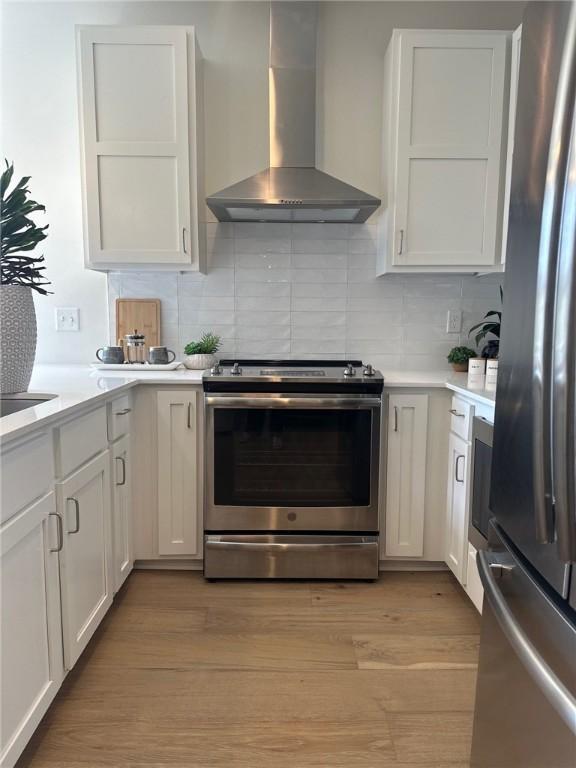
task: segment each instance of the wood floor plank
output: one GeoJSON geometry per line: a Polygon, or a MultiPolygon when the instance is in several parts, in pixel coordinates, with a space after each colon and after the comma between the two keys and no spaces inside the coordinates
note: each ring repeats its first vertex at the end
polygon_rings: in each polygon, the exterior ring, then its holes
{"type": "Polygon", "coordinates": [[[276,768],[356,768],[378,768],[395,765],[394,750],[388,729],[382,722],[342,723],[310,723],[283,721],[278,723],[228,724],[224,728],[219,724],[182,728],[162,722],[147,721],[126,726],[120,723],[111,735],[109,726],[95,725],[91,728],[55,727],[46,730],[41,746],[27,763],[32,768],[60,765],[65,767],[72,759],[84,766],[117,766],[123,762],[132,765],[135,761],[145,765],[161,763],[186,765],[190,768],[253,768],[268,766],[276,768]]]}
{"type": "Polygon", "coordinates": [[[479,640],[478,634],[456,636],[450,635],[427,636],[423,635],[353,635],[353,642],[359,669],[433,670],[477,669],[479,640]]]}
{"type": "Polygon", "coordinates": [[[236,670],[245,669],[268,670],[349,669],[357,668],[351,637],[316,636],[312,638],[299,635],[267,634],[251,635],[222,635],[206,632],[195,634],[176,632],[142,633],[135,631],[111,628],[100,635],[98,644],[91,656],[90,662],[93,667],[103,669],[140,668],[236,670]]]}
{"type": "Polygon", "coordinates": [[[122,669],[112,678],[89,665],[68,687],[65,695],[58,698],[50,713],[50,724],[91,723],[113,723],[119,720],[163,719],[168,716],[176,722],[190,721],[198,723],[299,721],[361,722],[366,719],[385,722],[386,718],[378,682],[370,675],[362,675],[353,670],[313,672],[223,671],[219,672],[148,669],[122,669]]]}
{"type": "Polygon", "coordinates": [[[437,714],[423,713],[390,715],[390,727],[397,759],[400,764],[403,762],[417,766],[435,761],[447,766],[469,760],[473,717],[472,713],[449,712],[437,714]]]}

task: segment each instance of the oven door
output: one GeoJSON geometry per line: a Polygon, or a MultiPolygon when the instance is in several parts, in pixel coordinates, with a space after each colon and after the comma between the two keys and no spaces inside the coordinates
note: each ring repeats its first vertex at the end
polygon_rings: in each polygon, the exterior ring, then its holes
{"type": "Polygon", "coordinates": [[[381,398],[368,395],[293,395],[272,393],[248,394],[206,395],[206,505],[205,530],[210,531],[343,531],[376,532],[378,528],[379,447],[380,434],[381,398]]]}
{"type": "Polygon", "coordinates": [[[492,515],[489,504],[490,499],[493,434],[493,424],[481,417],[475,417],[473,423],[472,446],[472,460],[473,474],[471,508],[469,523],[469,541],[478,550],[483,550],[487,548],[487,542],[489,526],[492,515]]]}

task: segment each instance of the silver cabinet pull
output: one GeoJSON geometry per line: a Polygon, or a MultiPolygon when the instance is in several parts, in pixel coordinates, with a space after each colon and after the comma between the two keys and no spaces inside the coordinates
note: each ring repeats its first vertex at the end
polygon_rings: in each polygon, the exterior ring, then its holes
{"type": "Polygon", "coordinates": [[[404,234],[404,229],[400,229],[400,241],[398,255],[402,255],[403,254],[404,234]]]}
{"type": "Polygon", "coordinates": [[[182,245],[183,251],[186,255],[187,252],[186,245],[186,229],[184,226],[182,229],[182,245]]]}
{"type": "Polygon", "coordinates": [[[74,534],[79,532],[80,528],[80,508],[79,501],[73,497],[69,497],[65,500],[68,502],[73,502],[75,507],[75,529],[66,531],[69,534],[74,534]]]}
{"type": "Polygon", "coordinates": [[[189,402],[187,408],[187,428],[191,430],[192,423],[191,412],[192,404],[193,403],[189,402]]]}
{"type": "Polygon", "coordinates": [[[116,416],[122,416],[127,414],[131,412],[132,409],[130,408],[125,408],[125,409],[118,411],[113,414],[116,416]]]}
{"type": "Polygon", "coordinates": [[[464,476],[460,477],[459,478],[458,473],[459,463],[460,459],[465,459],[465,455],[460,454],[456,457],[455,466],[455,478],[456,482],[460,483],[464,483],[464,476]]]}
{"type": "Polygon", "coordinates": [[[50,548],[50,553],[56,553],[61,551],[63,547],[63,529],[62,520],[59,514],[55,512],[50,512],[48,516],[55,516],[57,523],[57,548],[50,548]]]}
{"type": "Polygon", "coordinates": [[[122,486],[126,484],[126,465],[125,460],[122,456],[118,456],[114,458],[116,459],[116,461],[121,463],[122,469],[122,480],[118,482],[117,480],[116,484],[118,486],[122,486]]]}
{"type": "Polygon", "coordinates": [[[399,431],[398,424],[398,407],[394,405],[394,431],[397,432],[399,431]]]}
{"type": "Polygon", "coordinates": [[[451,414],[457,417],[461,417],[464,418],[466,414],[458,412],[456,409],[453,408],[448,411],[451,413],[451,414]]]}

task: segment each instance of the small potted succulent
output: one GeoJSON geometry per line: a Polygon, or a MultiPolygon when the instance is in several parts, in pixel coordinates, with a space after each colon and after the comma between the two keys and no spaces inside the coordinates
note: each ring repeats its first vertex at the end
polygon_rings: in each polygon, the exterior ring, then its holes
{"type": "Polygon", "coordinates": [[[215,354],[220,347],[221,341],[221,337],[209,332],[204,334],[199,341],[194,341],[187,344],[184,349],[185,354],[183,362],[186,367],[193,370],[203,370],[213,367],[216,361],[215,354]]]}
{"type": "Polygon", "coordinates": [[[472,349],[466,346],[457,346],[450,351],[447,357],[448,362],[451,363],[453,370],[457,372],[466,372],[468,369],[468,363],[470,359],[476,357],[476,352],[472,349]]]}
{"type": "Polygon", "coordinates": [[[2,328],[0,351],[0,392],[7,393],[27,391],[35,359],[37,332],[36,318],[32,290],[43,296],[50,292],[44,287],[50,283],[44,276],[44,256],[31,254],[37,245],[46,238],[48,225],[38,226],[30,216],[45,211],[45,206],[30,199],[28,186],[29,176],[23,177],[10,188],[15,167],[6,161],[6,167],[1,176],[0,184],[1,232],[0,281],[0,323],[2,328]]]}

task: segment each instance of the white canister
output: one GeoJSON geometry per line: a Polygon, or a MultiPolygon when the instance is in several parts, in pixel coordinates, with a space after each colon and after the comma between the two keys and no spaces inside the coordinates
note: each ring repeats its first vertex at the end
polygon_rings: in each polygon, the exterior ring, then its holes
{"type": "Polygon", "coordinates": [[[486,361],[482,358],[473,358],[469,360],[468,369],[468,386],[476,388],[483,387],[484,383],[486,361]]]}
{"type": "Polygon", "coordinates": [[[498,359],[488,359],[486,363],[486,387],[494,388],[497,382],[498,368],[498,359]]]}

